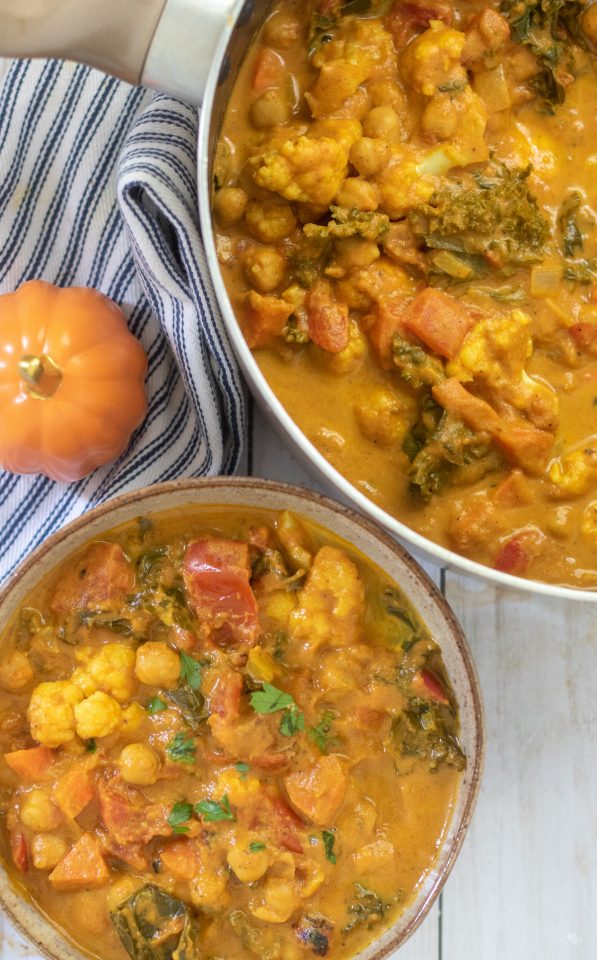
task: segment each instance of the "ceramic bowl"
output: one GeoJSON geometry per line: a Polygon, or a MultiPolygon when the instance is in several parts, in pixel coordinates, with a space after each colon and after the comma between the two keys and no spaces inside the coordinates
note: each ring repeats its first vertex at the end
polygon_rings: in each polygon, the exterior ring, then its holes
{"type": "MultiPolygon", "coordinates": [[[[409,937],[426,915],[446,880],[460,849],[471,818],[479,786],[483,757],[483,714],[478,680],[466,640],[458,623],[443,597],[426,574],[403,548],[369,521],[333,501],[307,490],[275,482],[241,478],[218,478],[203,480],[183,480],[146,488],[117,498],[91,511],[52,536],[23,563],[0,594],[0,633],[28,594],[43,577],[85,543],[138,516],[196,505],[213,506],[232,505],[244,509],[252,506],[275,511],[287,509],[320,525],[350,543],[397,582],[417,610],[441,648],[445,665],[460,709],[461,744],[467,759],[451,822],[434,868],[426,877],[415,898],[396,922],[353,960],[380,960],[387,957],[409,937]]],[[[84,954],[74,946],[12,886],[4,866],[0,862],[0,904],[12,921],[43,955],[54,960],[83,960],[84,954]]]]}

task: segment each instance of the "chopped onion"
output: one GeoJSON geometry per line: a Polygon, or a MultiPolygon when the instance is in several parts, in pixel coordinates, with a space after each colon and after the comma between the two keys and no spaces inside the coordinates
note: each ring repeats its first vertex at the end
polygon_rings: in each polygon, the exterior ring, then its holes
{"type": "Polygon", "coordinates": [[[443,250],[432,256],[432,262],[439,270],[456,279],[464,280],[470,277],[473,272],[472,268],[464,262],[456,255],[449,251],[443,250]]]}
{"type": "Polygon", "coordinates": [[[503,65],[501,63],[498,67],[480,72],[475,76],[474,85],[475,91],[484,102],[489,111],[493,113],[509,108],[511,104],[510,92],[503,65]]]}
{"type": "Polygon", "coordinates": [[[547,261],[532,268],[530,290],[532,296],[542,298],[551,297],[557,295],[561,288],[562,282],[562,267],[560,263],[547,261]]]}

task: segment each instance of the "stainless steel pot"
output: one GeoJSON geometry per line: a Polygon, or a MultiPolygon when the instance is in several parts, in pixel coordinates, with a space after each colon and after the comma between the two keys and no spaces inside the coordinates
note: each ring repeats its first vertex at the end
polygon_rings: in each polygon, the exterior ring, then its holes
{"type": "Polygon", "coordinates": [[[588,592],[524,579],[497,571],[458,555],[422,537],[373,503],[336,471],[294,423],[265,380],[239,329],[218,265],[211,217],[212,161],[223,113],[229,101],[238,68],[252,37],[272,6],[273,0],[101,0],[100,4],[95,0],[20,0],[16,14],[14,0],[0,0],[0,55],[21,56],[56,56],[93,65],[133,83],[142,83],[202,107],[198,149],[199,214],[207,260],[228,333],[244,376],[265,414],[299,460],[320,477],[331,491],[342,496],[393,534],[417,554],[439,563],[502,585],[551,596],[597,601],[597,591],[588,592]]]}

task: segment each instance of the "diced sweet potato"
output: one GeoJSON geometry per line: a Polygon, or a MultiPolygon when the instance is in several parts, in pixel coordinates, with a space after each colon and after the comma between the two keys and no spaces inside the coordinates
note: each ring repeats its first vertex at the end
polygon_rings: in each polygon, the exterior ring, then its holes
{"type": "Polygon", "coordinates": [[[81,814],[94,797],[94,788],[92,779],[87,762],[83,762],[76,764],[59,778],[52,789],[52,799],[67,817],[73,819],[81,814]]]}
{"type": "Polygon", "coordinates": [[[122,601],[125,596],[133,592],[135,580],[134,572],[121,547],[115,543],[102,542],[91,545],[76,564],[72,565],[62,574],[50,602],[51,610],[59,616],[71,615],[74,611],[92,608],[97,605],[113,601],[122,601]]]}
{"type": "Polygon", "coordinates": [[[323,826],[331,824],[344,799],[347,786],[347,775],[341,762],[335,755],[321,757],[316,763],[306,769],[289,774],[284,779],[284,784],[293,808],[310,822],[323,826]]]}
{"type": "Polygon", "coordinates": [[[248,295],[243,326],[243,330],[248,346],[252,349],[269,345],[278,337],[282,335],[286,323],[293,311],[293,306],[281,299],[271,296],[262,295],[252,290],[248,295]]]}
{"type": "Polygon", "coordinates": [[[526,424],[513,422],[505,425],[493,433],[494,442],[509,461],[531,475],[539,475],[544,471],[549,455],[554,443],[554,435],[550,432],[536,428],[526,424]]]}
{"type": "Polygon", "coordinates": [[[99,841],[91,834],[85,833],[58,864],[49,876],[50,881],[55,889],[59,891],[69,891],[81,888],[98,888],[107,884],[110,878],[110,873],[102,855],[99,841]]]}
{"type": "Polygon", "coordinates": [[[32,748],[14,751],[4,755],[5,762],[18,776],[22,781],[35,782],[44,779],[55,759],[55,751],[45,746],[39,746],[32,748]]]}
{"type": "Polygon", "coordinates": [[[160,854],[160,858],[163,868],[178,878],[189,881],[198,875],[201,860],[196,842],[186,839],[179,839],[168,845],[160,854]]]}
{"type": "Polygon", "coordinates": [[[444,382],[436,385],[432,389],[433,397],[441,406],[474,430],[482,432],[492,432],[499,429],[500,423],[498,415],[488,403],[472,394],[455,378],[450,378],[444,382]]]}
{"type": "Polygon", "coordinates": [[[403,325],[436,353],[449,359],[454,359],[466,335],[476,321],[465,308],[452,297],[440,290],[433,288],[426,288],[414,299],[405,312],[402,319],[403,325]]]}
{"type": "Polygon", "coordinates": [[[332,353],[339,353],[348,346],[349,338],[349,318],[347,305],[334,299],[329,282],[320,280],[316,282],[312,289],[307,294],[305,304],[307,312],[309,336],[316,345],[325,350],[332,353]]]}
{"type": "Polygon", "coordinates": [[[503,507],[515,507],[532,503],[532,493],[528,481],[520,469],[514,469],[502,482],[496,489],[493,498],[496,504],[503,507]]]}

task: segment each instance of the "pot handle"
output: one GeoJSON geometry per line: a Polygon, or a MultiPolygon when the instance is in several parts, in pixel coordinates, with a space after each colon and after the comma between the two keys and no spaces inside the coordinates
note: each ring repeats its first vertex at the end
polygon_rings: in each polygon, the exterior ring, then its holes
{"type": "Polygon", "coordinates": [[[242,7],[242,0],[98,0],[0,0],[0,56],[21,57],[57,57],[91,65],[133,84],[145,84],[196,105],[201,103],[213,55],[224,28],[234,22],[234,13],[242,7]]]}

